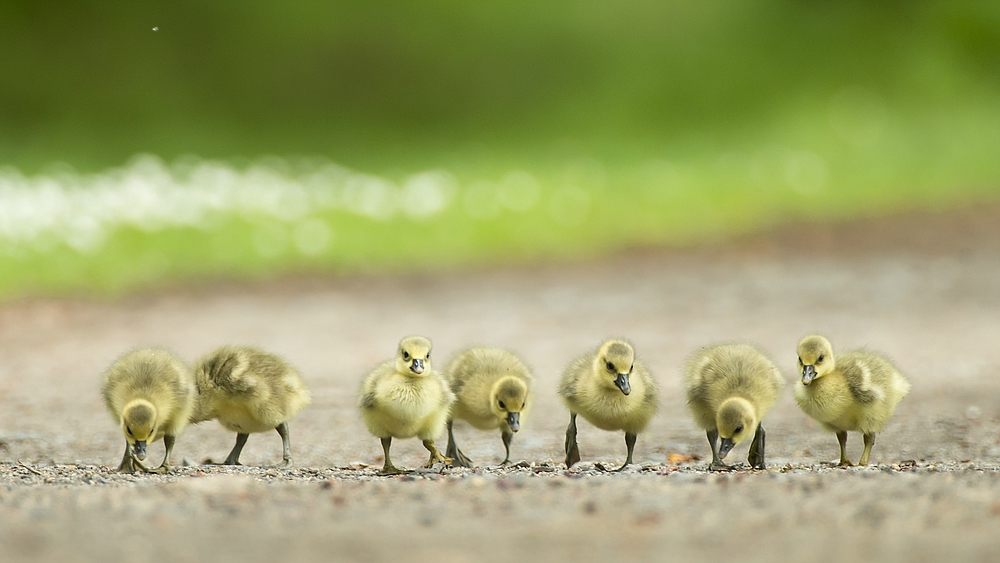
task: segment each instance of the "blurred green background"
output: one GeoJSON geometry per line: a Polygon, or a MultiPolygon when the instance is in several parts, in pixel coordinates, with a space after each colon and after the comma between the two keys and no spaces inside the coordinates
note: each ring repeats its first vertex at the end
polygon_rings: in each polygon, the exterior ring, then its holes
{"type": "Polygon", "coordinates": [[[792,221],[830,221],[916,209],[936,209],[994,200],[1000,195],[1000,1],[741,1],[359,2],[171,1],[0,2],[0,296],[73,292],[118,292],[169,281],[332,271],[401,271],[594,255],[633,245],[688,245],[792,221]]]}

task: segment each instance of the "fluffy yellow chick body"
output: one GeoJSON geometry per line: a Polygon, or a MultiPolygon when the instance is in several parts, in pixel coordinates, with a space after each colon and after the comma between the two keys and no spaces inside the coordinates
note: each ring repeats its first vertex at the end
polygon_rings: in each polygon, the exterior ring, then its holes
{"type": "Polygon", "coordinates": [[[627,458],[621,469],[632,463],[633,450],[637,435],[645,429],[658,407],[657,388],[655,381],[643,364],[636,360],[632,345],[622,340],[607,340],[594,352],[574,360],[564,371],[559,388],[559,394],[571,414],[566,436],[566,464],[569,468],[580,459],[577,441],[576,415],[580,415],[597,428],[610,431],[624,430],[627,449],[627,458]]]}
{"type": "Polygon", "coordinates": [[[819,422],[824,429],[836,433],[840,446],[840,465],[852,465],[846,454],[847,431],[862,432],[865,446],[859,465],[867,465],[876,434],[882,431],[900,401],[910,391],[910,384],[892,363],[876,354],[861,350],[847,352],[835,356],[831,344],[824,336],[812,335],[803,339],[797,347],[801,384],[795,387],[796,402],[805,413],[819,422]]]}
{"type": "Polygon", "coordinates": [[[464,351],[449,362],[445,370],[445,376],[450,388],[456,397],[447,425],[449,439],[446,455],[454,460],[455,465],[470,467],[472,462],[458,448],[453,432],[453,421],[460,419],[481,430],[500,430],[506,453],[502,466],[510,462],[510,445],[514,434],[520,429],[532,407],[533,399],[533,378],[529,369],[520,358],[505,349],[477,347],[464,351]]]}
{"type": "Polygon", "coordinates": [[[722,460],[731,448],[753,436],[748,461],[754,469],[764,469],[765,434],[761,421],[780,396],[784,382],[779,370],[765,354],[749,344],[728,344],[704,348],[693,356],[684,370],[683,381],[689,407],[697,425],[706,431],[713,455],[712,469],[728,468],[722,460]],[[722,442],[717,446],[716,441],[720,437],[722,442]]]}
{"type": "Polygon", "coordinates": [[[236,444],[223,464],[239,465],[239,458],[249,434],[275,430],[282,437],[283,451],[282,466],[290,466],[292,462],[288,423],[297,413],[310,404],[312,395],[298,372],[279,357],[252,347],[225,346],[202,358],[195,364],[195,376],[198,392],[198,398],[191,422],[195,423],[215,419],[225,428],[238,434],[236,444]]]}
{"type": "Polygon", "coordinates": [[[187,425],[194,406],[196,390],[192,371],[183,361],[169,351],[151,348],[133,350],[117,359],[102,375],[101,391],[106,407],[121,429],[126,441],[125,452],[118,471],[133,472],[138,468],[148,471],[165,472],[170,471],[170,457],[176,438],[187,425]],[[164,439],[166,452],[162,463],[156,470],[150,470],[143,464],[147,444],[164,439]]]}
{"type": "Polygon", "coordinates": [[[452,460],[440,454],[434,444],[434,439],[442,433],[450,414],[451,406],[455,399],[442,374],[434,370],[430,362],[431,342],[423,337],[408,337],[401,341],[395,358],[379,365],[362,380],[358,404],[363,421],[371,433],[382,440],[385,461],[381,474],[395,474],[404,472],[392,464],[389,453],[392,438],[401,438],[419,437],[430,453],[429,468],[436,460],[449,464],[452,460]]]}

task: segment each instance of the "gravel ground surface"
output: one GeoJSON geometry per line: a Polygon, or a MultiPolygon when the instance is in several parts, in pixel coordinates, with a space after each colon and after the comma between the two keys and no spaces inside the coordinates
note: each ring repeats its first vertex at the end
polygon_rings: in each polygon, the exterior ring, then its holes
{"type": "MultiPolygon", "coordinates": [[[[794,560],[996,561],[1000,549],[1000,207],[986,207],[937,215],[911,215],[825,227],[792,226],[768,234],[690,251],[636,251],[589,262],[431,275],[280,280],[256,285],[215,284],[143,294],[116,301],[31,299],[0,306],[0,561],[155,560],[377,560],[502,561],[559,557],[574,560],[731,557],[752,561],[794,560]],[[169,476],[115,474],[124,441],[98,398],[99,375],[115,357],[134,346],[164,345],[190,360],[225,343],[254,344],[282,355],[299,368],[312,389],[315,401],[290,424],[296,469],[257,468],[281,459],[277,433],[251,435],[239,469],[200,465],[227,454],[234,437],[212,421],[191,428],[178,440],[174,461],[185,463],[169,476]],[[433,338],[438,366],[469,344],[503,345],[521,354],[536,372],[538,397],[535,411],[513,442],[514,468],[494,469],[504,451],[498,435],[456,425],[459,444],[483,469],[436,468],[403,477],[377,477],[382,449],[363,427],[353,403],[362,374],[392,354],[400,337],[416,333],[433,338]],[[686,357],[703,344],[748,340],[769,351],[789,380],[784,397],[767,417],[769,470],[707,473],[707,440],[691,423],[680,391],[679,371],[686,357]],[[836,469],[837,441],[800,412],[792,398],[796,341],[815,330],[827,334],[838,349],[866,346],[891,356],[914,386],[875,445],[870,468],[836,469]],[[625,452],[622,436],[580,424],[581,465],[568,472],[560,463],[567,413],[554,395],[559,373],[567,362],[610,336],[627,336],[661,383],[661,412],[637,443],[635,468],[612,474],[625,452]]],[[[426,457],[418,440],[394,442],[396,465],[418,467],[426,457]]],[[[861,436],[851,435],[848,452],[859,458],[861,436]]],[[[745,444],[730,453],[730,462],[746,457],[745,444]]],[[[155,445],[149,458],[158,464],[163,446],[155,445]]]]}

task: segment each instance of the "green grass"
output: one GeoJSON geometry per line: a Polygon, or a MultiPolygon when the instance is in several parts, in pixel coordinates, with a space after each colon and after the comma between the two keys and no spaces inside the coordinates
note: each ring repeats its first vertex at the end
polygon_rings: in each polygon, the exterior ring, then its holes
{"type": "Polygon", "coordinates": [[[300,220],[284,222],[266,214],[220,213],[199,227],[144,230],[118,225],[94,251],[77,251],[57,240],[11,245],[0,236],[0,299],[29,294],[113,294],[168,282],[238,277],[259,278],[298,272],[425,271],[487,264],[591,257],[630,246],[697,244],[790,221],[835,221],[907,210],[939,209],[1000,198],[1000,3],[943,0],[812,2],[788,0],[676,1],[501,2],[488,5],[442,0],[412,4],[392,2],[267,2],[262,0],[158,3],[85,0],[55,9],[25,0],[0,4],[0,94],[0,161],[34,177],[62,161],[85,173],[117,167],[139,152],[155,154],[170,162],[190,153],[244,167],[260,155],[315,155],[397,183],[420,171],[442,169],[454,174],[460,191],[450,207],[425,222],[402,217],[383,222],[343,210],[315,209],[300,220]],[[465,192],[479,181],[498,182],[517,169],[531,173],[542,189],[538,204],[523,213],[506,210],[490,219],[475,219],[462,207],[465,192]],[[333,241],[318,253],[303,253],[293,241],[303,219],[327,226],[333,241]],[[567,212],[552,216],[552,200],[563,197],[567,212]]]}

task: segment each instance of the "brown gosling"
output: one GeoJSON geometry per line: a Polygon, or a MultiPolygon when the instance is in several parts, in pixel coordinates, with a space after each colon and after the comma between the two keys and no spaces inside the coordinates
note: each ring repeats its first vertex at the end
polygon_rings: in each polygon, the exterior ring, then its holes
{"type": "Polygon", "coordinates": [[[235,445],[222,465],[241,465],[239,459],[249,434],[276,430],[282,439],[283,457],[278,467],[289,467],[293,463],[290,442],[288,422],[311,402],[310,391],[298,372],[279,357],[252,347],[225,346],[198,360],[195,365],[195,378],[198,390],[198,398],[191,422],[195,423],[215,419],[226,429],[237,433],[235,445]]]}
{"type": "Polygon", "coordinates": [[[362,380],[358,403],[362,419],[371,433],[380,439],[384,453],[384,465],[379,474],[384,475],[400,474],[409,472],[393,466],[390,457],[391,438],[401,438],[419,437],[431,456],[425,467],[432,467],[435,462],[452,463],[451,459],[440,454],[433,441],[444,430],[455,397],[441,374],[433,369],[430,361],[431,343],[427,338],[415,336],[404,338],[400,343],[395,357],[379,365],[362,380]]]}
{"type": "Polygon", "coordinates": [[[531,372],[521,359],[511,352],[503,349],[477,347],[464,351],[449,362],[445,370],[445,376],[456,399],[447,425],[448,435],[448,444],[445,455],[453,459],[453,465],[471,467],[473,463],[458,447],[453,434],[453,420],[460,419],[481,430],[499,429],[506,454],[501,466],[510,464],[510,448],[514,433],[518,432],[529,412],[533,402],[533,378],[531,372]]]}
{"type": "Polygon", "coordinates": [[[697,425],[705,430],[712,450],[711,470],[730,469],[722,460],[734,446],[753,436],[747,460],[752,469],[765,469],[765,433],[761,420],[780,396],[784,382],[779,370],[765,354],[749,344],[728,344],[704,348],[693,356],[684,370],[683,381],[689,407],[697,425]]]}
{"type": "Polygon", "coordinates": [[[644,365],[636,360],[633,346],[622,340],[607,340],[596,351],[574,360],[564,371],[559,388],[559,394],[572,415],[566,433],[565,448],[567,469],[580,460],[577,438],[576,418],[579,413],[589,422],[600,429],[612,431],[624,430],[627,449],[627,459],[619,471],[633,463],[633,450],[638,434],[644,430],[658,408],[657,385],[644,365]]]}
{"type": "Polygon", "coordinates": [[[132,351],[117,359],[103,374],[101,390],[106,407],[120,428],[126,440],[125,451],[118,471],[131,473],[139,469],[149,472],[166,473],[170,471],[170,457],[177,437],[188,423],[195,401],[195,384],[191,369],[172,353],[161,349],[145,348],[132,351]],[[165,446],[165,456],[159,468],[149,469],[144,463],[147,445],[162,438],[165,446]]]}
{"type": "Polygon", "coordinates": [[[798,361],[802,384],[794,386],[796,402],[805,413],[819,422],[824,429],[836,433],[840,447],[840,466],[852,465],[846,454],[847,431],[857,431],[863,434],[864,450],[858,465],[867,466],[876,434],[882,431],[900,401],[910,390],[910,384],[889,361],[873,353],[862,350],[851,351],[835,356],[830,342],[824,336],[812,335],[801,340],[797,347],[798,361]]]}

